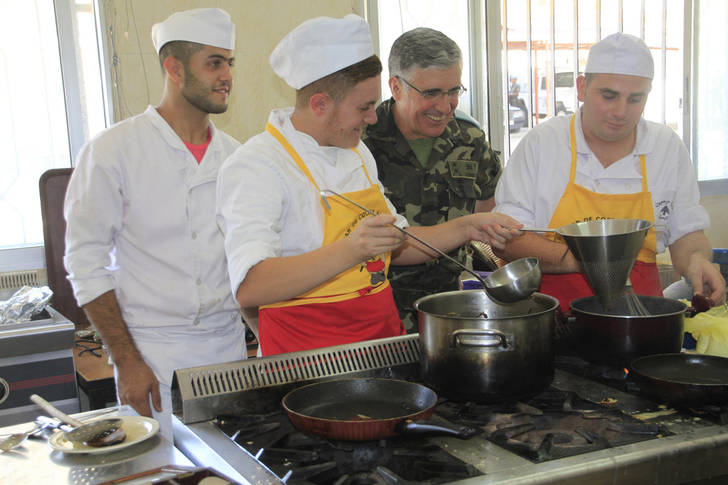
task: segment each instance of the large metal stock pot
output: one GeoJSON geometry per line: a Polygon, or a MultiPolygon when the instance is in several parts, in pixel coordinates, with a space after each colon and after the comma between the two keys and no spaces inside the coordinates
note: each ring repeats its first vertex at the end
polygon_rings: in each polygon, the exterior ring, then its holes
{"type": "Polygon", "coordinates": [[[554,313],[559,301],[545,294],[535,293],[528,299],[512,304],[501,304],[491,301],[483,290],[470,290],[440,293],[421,298],[414,303],[414,308],[418,311],[422,377],[426,383],[442,395],[455,400],[469,400],[486,403],[520,399],[534,395],[549,386],[553,378],[553,349],[554,313]]]}

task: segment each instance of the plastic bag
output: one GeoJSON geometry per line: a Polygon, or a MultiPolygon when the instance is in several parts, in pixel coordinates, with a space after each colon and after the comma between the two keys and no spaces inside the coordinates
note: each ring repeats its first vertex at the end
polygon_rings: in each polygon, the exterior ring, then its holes
{"type": "Polygon", "coordinates": [[[0,325],[26,322],[31,320],[34,315],[44,310],[53,294],[48,286],[37,287],[23,286],[8,300],[0,302],[0,325]]]}
{"type": "Polygon", "coordinates": [[[724,305],[719,305],[705,312],[696,314],[694,317],[685,319],[685,331],[691,334],[696,340],[696,351],[700,353],[724,357],[728,357],[728,308],[724,305]]]}

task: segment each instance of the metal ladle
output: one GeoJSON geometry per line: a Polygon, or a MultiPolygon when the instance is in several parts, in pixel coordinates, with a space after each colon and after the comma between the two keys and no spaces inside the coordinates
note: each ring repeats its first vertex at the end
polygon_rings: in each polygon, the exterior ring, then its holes
{"type": "MultiPolygon", "coordinates": [[[[473,276],[482,284],[485,291],[490,295],[488,292],[488,284],[486,284],[486,280],[478,274],[447,254],[441,250],[432,246],[428,243],[404,229],[399,227],[394,224],[390,224],[401,232],[425,246],[456,265],[473,276]]],[[[372,210],[361,205],[355,201],[334,191],[328,189],[320,190],[320,195],[325,206],[330,210],[331,206],[326,199],[324,193],[328,193],[348,202],[363,210],[369,214],[374,216],[378,215],[372,210]]]]}
{"type": "Polygon", "coordinates": [[[40,396],[34,394],[30,396],[30,400],[42,408],[47,412],[67,424],[75,428],[69,431],[64,431],[64,437],[69,441],[86,443],[92,446],[107,446],[121,441],[125,438],[125,434],[121,428],[122,420],[113,418],[97,420],[89,423],[85,423],[66,414],[56,408],[40,396]],[[115,433],[120,430],[122,433],[115,433]]]}

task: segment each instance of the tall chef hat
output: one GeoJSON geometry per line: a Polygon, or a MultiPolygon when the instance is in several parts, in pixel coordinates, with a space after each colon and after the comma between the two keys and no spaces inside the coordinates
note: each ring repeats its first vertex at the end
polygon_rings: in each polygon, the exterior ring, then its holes
{"type": "Polygon", "coordinates": [[[152,26],[151,34],[154,45],[158,54],[165,44],[172,41],[188,41],[234,51],[235,41],[235,27],[229,14],[223,10],[216,8],[199,8],[174,13],[165,20],[152,26]]]}
{"type": "Polygon", "coordinates": [[[615,33],[606,37],[592,46],[589,52],[585,73],[596,73],[617,74],[638,76],[653,79],[654,71],[654,62],[648,47],[642,40],[635,36],[622,33],[615,33]]]}
{"type": "Polygon", "coordinates": [[[342,18],[319,17],[305,21],[284,37],[276,47],[270,57],[270,63],[275,73],[294,89],[299,89],[326,76],[371,57],[374,53],[369,26],[363,18],[353,14],[349,14],[342,18]]]}

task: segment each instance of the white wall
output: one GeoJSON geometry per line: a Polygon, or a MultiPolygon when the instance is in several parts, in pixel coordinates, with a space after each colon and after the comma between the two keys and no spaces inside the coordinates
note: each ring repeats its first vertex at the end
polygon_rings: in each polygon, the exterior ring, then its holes
{"type": "Polygon", "coordinates": [[[104,4],[104,12],[110,49],[115,45],[115,52],[108,57],[118,59],[118,70],[113,73],[116,121],[144,111],[149,104],[156,106],[162,97],[162,77],[157,55],[152,43],[150,33],[152,24],[163,20],[175,11],[204,7],[218,7],[228,11],[236,25],[235,77],[230,106],[227,112],[212,118],[217,127],[243,142],[263,130],[270,109],[293,105],[295,92],[274,74],[268,62],[269,55],[283,36],[303,21],[318,16],[341,17],[350,13],[363,14],[361,0],[217,0],[106,0],[104,4]]]}

